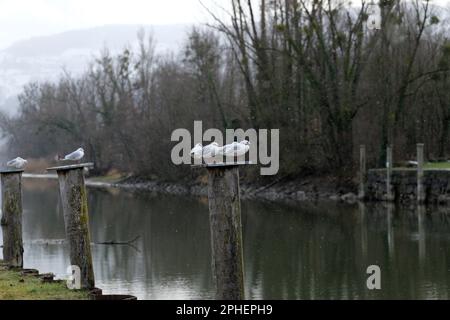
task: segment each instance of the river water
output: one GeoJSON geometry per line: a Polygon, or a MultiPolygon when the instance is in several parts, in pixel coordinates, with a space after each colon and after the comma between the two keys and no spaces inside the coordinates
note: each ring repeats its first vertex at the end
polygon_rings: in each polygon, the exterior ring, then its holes
{"type": "MultiPolygon", "coordinates": [[[[242,212],[245,273],[245,293],[247,299],[450,299],[450,207],[397,207],[381,204],[361,205],[339,204],[331,202],[308,203],[293,205],[248,201],[242,201],[242,212]],[[366,272],[369,265],[378,265],[381,270],[381,290],[368,290],[366,282],[369,276],[366,272]]],[[[100,189],[88,188],[93,260],[97,287],[102,288],[105,294],[115,293],[136,295],[139,299],[214,299],[214,289],[211,270],[210,237],[207,198],[187,198],[123,191],[116,189],[100,189]],[[94,243],[108,241],[127,241],[139,236],[133,246],[101,245],[94,243]]],[[[25,257],[25,267],[53,273],[63,279],[69,266],[68,247],[64,243],[64,225],[59,198],[57,182],[53,180],[25,180],[23,194],[24,212],[23,223],[25,257]]]]}

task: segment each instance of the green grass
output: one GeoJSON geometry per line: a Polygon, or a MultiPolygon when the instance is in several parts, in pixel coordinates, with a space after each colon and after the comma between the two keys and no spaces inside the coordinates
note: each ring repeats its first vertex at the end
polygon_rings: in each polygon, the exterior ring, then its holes
{"type": "Polygon", "coordinates": [[[0,300],[84,300],[88,299],[88,295],[86,291],[82,290],[69,290],[64,282],[44,283],[37,277],[30,275],[22,275],[20,270],[8,270],[0,260],[0,300]]]}
{"type": "MultiPolygon", "coordinates": [[[[429,162],[424,164],[424,169],[439,170],[450,170],[450,162],[429,162]]],[[[409,170],[413,171],[417,170],[417,166],[406,166],[398,165],[398,164],[392,169],[397,170],[409,170]]],[[[379,170],[386,170],[386,168],[379,168],[379,170]]]]}
{"type": "Polygon", "coordinates": [[[426,163],[424,166],[425,169],[450,169],[450,162],[428,162],[430,163],[426,163]]]}

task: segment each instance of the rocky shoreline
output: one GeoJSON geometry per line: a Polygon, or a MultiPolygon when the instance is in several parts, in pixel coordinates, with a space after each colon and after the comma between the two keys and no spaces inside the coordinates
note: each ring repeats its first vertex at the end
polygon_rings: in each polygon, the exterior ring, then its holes
{"type": "MultiPolygon", "coordinates": [[[[291,202],[329,200],[333,201],[356,202],[357,198],[356,194],[348,190],[335,190],[333,186],[322,184],[315,178],[311,180],[281,182],[264,185],[251,184],[243,182],[241,184],[241,198],[245,200],[256,199],[254,200],[277,201],[287,201],[291,202]]],[[[195,183],[177,183],[157,181],[144,181],[136,179],[128,179],[124,181],[104,185],[133,191],[145,191],[175,195],[192,196],[208,196],[207,184],[195,183]]],[[[94,184],[88,183],[92,187],[100,187],[103,185],[97,183],[94,184]]]]}
{"type": "MultiPolygon", "coordinates": [[[[249,183],[245,181],[241,181],[241,198],[245,200],[254,200],[291,202],[312,201],[340,201],[353,203],[357,201],[357,197],[351,188],[337,188],[335,179],[328,177],[306,177],[308,178],[299,179],[275,181],[267,183],[249,183]]],[[[140,191],[185,196],[207,196],[208,193],[206,184],[197,181],[193,182],[184,182],[178,183],[153,180],[147,180],[137,177],[133,177],[111,182],[102,181],[95,178],[89,178],[85,180],[88,187],[101,188],[117,188],[134,192],[142,192],[140,191]]],[[[24,178],[45,179],[57,179],[56,175],[28,174],[24,174],[24,178]]]]}

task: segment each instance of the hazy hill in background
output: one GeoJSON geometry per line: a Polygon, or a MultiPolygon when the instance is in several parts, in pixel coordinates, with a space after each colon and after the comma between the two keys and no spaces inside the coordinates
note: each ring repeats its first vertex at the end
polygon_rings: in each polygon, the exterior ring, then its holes
{"type": "Polygon", "coordinates": [[[156,43],[156,52],[174,51],[182,44],[189,27],[186,23],[176,25],[156,25],[152,26],[132,25],[110,25],[94,28],[69,31],[49,36],[37,37],[17,42],[0,52],[0,109],[13,114],[17,108],[17,95],[25,84],[31,81],[44,80],[56,80],[64,68],[69,72],[75,75],[86,69],[88,62],[106,46],[113,53],[122,49],[127,45],[132,46],[136,44],[138,31],[143,28],[149,33],[153,33],[156,43]]]}

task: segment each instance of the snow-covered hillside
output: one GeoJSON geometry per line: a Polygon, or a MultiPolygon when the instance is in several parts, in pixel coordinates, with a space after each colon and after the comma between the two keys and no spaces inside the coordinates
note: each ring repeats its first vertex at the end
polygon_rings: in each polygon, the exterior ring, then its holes
{"type": "Polygon", "coordinates": [[[154,36],[156,44],[156,52],[174,51],[181,45],[189,28],[189,25],[142,26],[132,25],[111,25],[96,28],[70,31],[50,36],[38,37],[18,42],[0,52],[0,109],[12,114],[17,108],[17,95],[22,89],[24,85],[31,81],[48,80],[56,80],[64,69],[75,75],[80,73],[86,69],[88,63],[106,47],[113,53],[123,49],[127,45],[132,46],[136,44],[138,31],[143,28],[154,36]]]}

